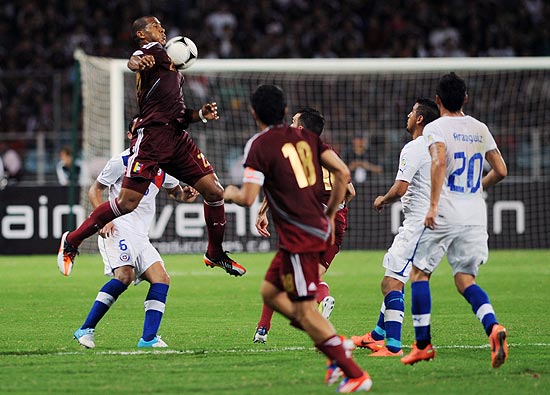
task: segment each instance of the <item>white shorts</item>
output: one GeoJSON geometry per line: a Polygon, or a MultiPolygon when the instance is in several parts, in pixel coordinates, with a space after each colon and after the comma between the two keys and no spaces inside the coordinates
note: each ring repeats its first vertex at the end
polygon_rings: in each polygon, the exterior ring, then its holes
{"type": "Polygon", "coordinates": [[[146,270],[156,262],[160,262],[165,265],[159,253],[153,246],[148,238],[134,235],[130,232],[125,232],[124,236],[115,230],[114,235],[107,238],[98,237],[98,245],[104,264],[104,271],[105,275],[112,276],[115,269],[123,266],[131,266],[134,268],[135,278],[134,285],[137,285],[142,279],[141,277],[146,270]]]}
{"type": "Polygon", "coordinates": [[[488,236],[486,226],[446,225],[438,225],[435,230],[426,229],[420,240],[417,251],[421,258],[414,261],[414,265],[419,269],[426,273],[432,273],[438,265],[445,254],[453,271],[453,276],[460,272],[477,276],[479,266],[485,263],[488,258],[488,236]]]}
{"type": "Polygon", "coordinates": [[[405,221],[403,225],[398,229],[398,233],[395,237],[392,244],[385,255],[383,261],[383,267],[386,268],[385,276],[394,278],[406,284],[409,278],[409,275],[413,265],[413,261],[417,259],[418,254],[416,250],[418,241],[424,229],[424,225],[420,219],[415,221],[405,221]]]}

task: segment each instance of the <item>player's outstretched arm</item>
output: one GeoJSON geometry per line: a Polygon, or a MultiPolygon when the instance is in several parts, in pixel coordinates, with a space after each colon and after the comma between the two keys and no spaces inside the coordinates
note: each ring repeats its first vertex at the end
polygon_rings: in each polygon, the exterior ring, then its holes
{"type": "Polygon", "coordinates": [[[190,186],[183,187],[179,185],[176,187],[171,189],[167,189],[168,194],[170,198],[178,202],[185,203],[190,203],[194,202],[199,194],[200,193],[190,186]]]}
{"type": "Polygon", "coordinates": [[[154,56],[150,55],[139,56],[137,55],[132,55],[128,61],[127,66],[131,71],[136,72],[142,70],[146,70],[151,68],[155,65],[155,61],[154,56]]]}
{"type": "Polygon", "coordinates": [[[240,206],[250,207],[256,199],[259,193],[261,186],[258,184],[244,182],[240,189],[234,185],[230,185],[225,188],[224,193],[224,201],[230,203],[234,203],[240,206]]]}

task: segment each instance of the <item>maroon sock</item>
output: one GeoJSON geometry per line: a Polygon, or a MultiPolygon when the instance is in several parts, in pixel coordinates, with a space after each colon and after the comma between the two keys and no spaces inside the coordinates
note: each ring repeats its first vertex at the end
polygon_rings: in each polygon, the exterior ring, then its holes
{"type": "Polygon", "coordinates": [[[351,357],[346,355],[346,351],[343,345],[341,338],[336,334],[319,344],[315,346],[331,360],[335,361],[342,370],[347,378],[357,378],[363,376],[363,371],[355,362],[351,357]]]}
{"type": "Polygon", "coordinates": [[[329,287],[328,284],[323,281],[320,281],[318,285],[316,296],[317,303],[321,303],[322,301],[325,297],[330,295],[329,287]]]}
{"type": "Polygon", "coordinates": [[[76,248],[87,238],[95,233],[105,225],[114,219],[120,216],[121,214],[117,198],[113,201],[108,201],[98,206],[82,224],[75,230],[70,232],[66,239],[76,248]]]}
{"type": "Polygon", "coordinates": [[[225,215],[224,201],[222,200],[215,202],[208,202],[204,201],[204,213],[207,230],[208,240],[207,255],[211,258],[216,258],[223,254],[223,249],[222,244],[224,236],[226,220],[225,215]]]}
{"type": "Polygon", "coordinates": [[[273,314],[274,314],[274,310],[270,307],[268,305],[264,304],[262,310],[260,321],[258,323],[257,328],[263,327],[269,330],[273,314]]]}

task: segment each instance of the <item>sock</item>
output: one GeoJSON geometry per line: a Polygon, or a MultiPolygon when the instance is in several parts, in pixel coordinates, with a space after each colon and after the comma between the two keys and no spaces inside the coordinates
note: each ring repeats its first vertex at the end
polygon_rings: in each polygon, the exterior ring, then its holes
{"type": "Polygon", "coordinates": [[[402,346],[401,341],[402,324],[404,315],[404,301],[402,292],[398,291],[391,291],[385,297],[384,301],[386,308],[385,313],[386,345],[389,350],[394,353],[400,351],[402,346]]]}
{"type": "Polygon", "coordinates": [[[473,284],[464,290],[463,296],[472,307],[473,312],[482,324],[488,336],[490,335],[493,325],[497,324],[495,313],[487,294],[483,289],[476,284],[473,284]]]}
{"type": "Polygon", "coordinates": [[[330,292],[329,287],[327,283],[323,281],[320,281],[318,285],[316,296],[317,302],[318,304],[322,302],[325,297],[330,295],[330,292]]]}
{"type": "MultiPolygon", "coordinates": [[[[335,242],[335,244],[329,245],[327,249],[322,255],[322,259],[329,265],[334,259],[336,255],[339,252],[340,248],[335,242]]],[[[324,266],[327,267],[329,266],[324,266]]]]}
{"type": "Polygon", "coordinates": [[[268,305],[264,304],[262,308],[262,311],[260,320],[258,323],[257,328],[263,327],[267,329],[269,331],[273,314],[274,314],[274,310],[270,307],[268,305]]]}
{"type": "Polygon", "coordinates": [[[386,336],[385,321],[385,312],[386,308],[385,301],[383,301],[380,310],[380,312],[376,327],[375,328],[371,333],[371,337],[372,336],[374,340],[384,340],[386,336]]]}
{"type": "Polygon", "coordinates": [[[430,326],[431,312],[431,298],[429,285],[429,281],[419,281],[411,283],[411,310],[416,340],[418,349],[424,349],[427,345],[431,343],[431,330],[430,326]]]}
{"type": "Polygon", "coordinates": [[[128,288],[124,283],[117,279],[112,279],[105,284],[100,290],[85,321],[81,327],[82,329],[95,328],[98,323],[121,294],[128,288]]]}
{"type": "Polygon", "coordinates": [[[357,378],[363,376],[363,371],[355,362],[351,357],[351,353],[348,357],[341,338],[336,334],[319,344],[314,345],[331,360],[335,362],[342,370],[347,378],[357,378]]]}
{"type": "Polygon", "coordinates": [[[216,258],[223,254],[222,242],[223,242],[226,221],[224,203],[224,199],[214,202],[210,202],[204,201],[203,207],[204,209],[205,222],[207,227],[208,244],[207,251],[207,255],[211,258],[216,258]]]}
{"type": "Polygon", "coordinates": [[[73,247],[78,248],[83,241],[95,233],[105,225],[114,219],[122,215],[118,203],[118,201],[115,197],[115,200],[105,202],[97,207],[83,223],[75,230],[69,233],[66,239],[73,247]]]}
{"type": "Polygon", "coordinates": [[[142,337],[144,341],[151,341],[157,334],[165,310],[165,306],[169,285],[161,283],[152,283],[150,287],[144,303],[145,311],[145,317],[142,337]]]}

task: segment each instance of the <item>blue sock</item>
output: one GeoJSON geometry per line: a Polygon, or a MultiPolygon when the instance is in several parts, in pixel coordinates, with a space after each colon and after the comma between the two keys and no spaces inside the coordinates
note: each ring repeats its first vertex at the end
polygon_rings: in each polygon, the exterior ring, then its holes
{"type": "Polygon", "coordinates": [[[117,279],[112,279],[104,285],[100,290],[88,315],[84,323],[81,327],[82,329],[95,328],[98,323],[117,299],[127,288],[127,287],[124,283],[117,279]]]}
{"type": "Polygon", "coordinates": [[[402,325],[404,314],[404,304],[403,293],[399,291],[391,291],[386,296],[384,300],[386,307],[385,317],[386,337],[386,347],[393,353],[401,351],[401,339],[402,325]]]}
{"type": "Polygon", "coordinates": [[[153,283],[150,287],[144,303],[145,311],[145,317],[142,337],[144,341],[150,341],[156,336],[165,310],[165,306],[169,285],[161,283],[153,283]]]}
{"type": "Polygon", "coordinates": [[[431,343],[431,332],[430,328],[431,310],[431,298],[429,285],[429,281],[419,281],[411,283],[411,311],[413,319],[413,323],[417,345],[421,349],[431,343]]]}
{"type": "Polygon", "coordinates": [[[464,290],[463,296],[472,307],[473,312],[482,324],[488,336],[490,335],[493,325],[498,323],[496,319],[495,313],[488,296],[484,290],[475,283],[464,290]]]}
{"type": "Polygon", "coordinates": [[[384,340],[386,334],[384,318],[386,308],[385,303],[383,300],[380,310],[380,312],[377,324],[375,328],[371,333],[372,338],[375,340],[384,340]]]}

